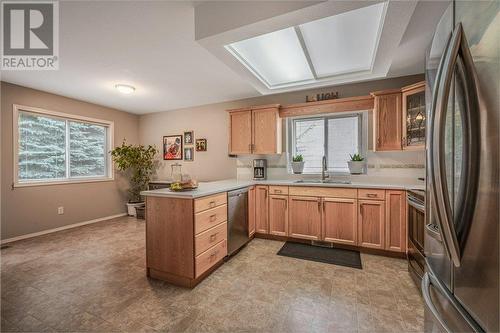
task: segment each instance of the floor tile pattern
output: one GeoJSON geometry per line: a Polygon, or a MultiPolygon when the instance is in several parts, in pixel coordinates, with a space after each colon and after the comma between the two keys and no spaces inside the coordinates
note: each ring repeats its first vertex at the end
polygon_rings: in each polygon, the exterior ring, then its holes
{"type": "Polygon", "coordinates": [[[417,332],[423,331],[423,304],[418,290],[411,280],[404,260],[362,254],[363,270],[301,260],[275,255],[284,243],[276,241],[256,239],[193,290],[175,287],[159,281],[146,279],[145,272],[144,222],[129,218],[121,218],[17,242],[1,251],[1,332],[147,332],[151,331],[174,332],[417,332]]]}

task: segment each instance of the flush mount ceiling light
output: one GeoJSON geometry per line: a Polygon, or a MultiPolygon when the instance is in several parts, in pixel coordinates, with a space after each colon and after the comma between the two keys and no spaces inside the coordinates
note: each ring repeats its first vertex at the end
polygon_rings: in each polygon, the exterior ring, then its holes
{"type": "Polygon", "coordinates": [[[120,84],[116,84],[115,87],[120,93],[125,94],[130,94],[134,92],[135,92],[135,87],[134,87],[130,85],[120,84]]]}
{"type": "Polygon", "coordinates": [[[247,69],[270,89],[275,89],[317,82],[338,75],[372,71],[375,57],[386,11],[387,3],[383,2],[377,4],[364,7],[281,30],[225,45],[226,49],[244,65],[247,69]]]}

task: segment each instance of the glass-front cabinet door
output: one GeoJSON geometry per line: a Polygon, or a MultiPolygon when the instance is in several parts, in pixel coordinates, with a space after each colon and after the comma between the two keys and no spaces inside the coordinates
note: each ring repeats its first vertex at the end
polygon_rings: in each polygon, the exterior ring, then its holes
{"type": "Polygon", "coordinates": [[[402,90],[403,128],[402,145],[403,149],[425,149],[426,121],[425,82],[421,82],[402,88],[402,90]]]}

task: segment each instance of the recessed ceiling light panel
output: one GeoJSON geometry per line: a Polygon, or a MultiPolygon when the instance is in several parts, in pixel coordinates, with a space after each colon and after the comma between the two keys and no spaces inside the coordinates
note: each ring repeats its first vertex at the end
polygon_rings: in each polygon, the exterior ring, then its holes
{"type": "Polygon", "coordinates": [[[134,92],[135,92],[136,89],[133,86],[124,84],[116,84],[115,87],[120,93],[125,94],[130,94],[134,92]]]}

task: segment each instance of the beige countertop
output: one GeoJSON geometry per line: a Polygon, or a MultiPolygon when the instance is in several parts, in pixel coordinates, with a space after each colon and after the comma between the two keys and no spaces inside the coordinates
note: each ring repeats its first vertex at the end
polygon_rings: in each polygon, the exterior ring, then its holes
{"type": "Polygon", "coordinates": [[[325,187],[358,188],[398,189],[403,190],[414,189],[425,190],[425,186],[424,182],[416,180],[398,180],[382,179],[352,180],[351,183],[312,183],[305,180],[299,183],[295,180],[264,180],[260,181],[228,179],[219,181],[207,182],[200,182],[198,188],[194,190],[182,192],[174,192],[167,188],[140,192],[144,196],[154,196],[191,199],[229,191],[253,185],[275,185],[292,186],[325,187]]]}

